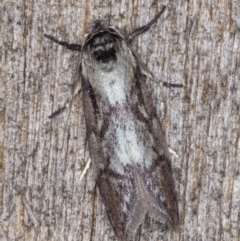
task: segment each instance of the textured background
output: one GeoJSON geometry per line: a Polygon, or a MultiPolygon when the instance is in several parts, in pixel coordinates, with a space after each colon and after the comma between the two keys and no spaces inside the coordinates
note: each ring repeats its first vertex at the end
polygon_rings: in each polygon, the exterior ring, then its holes
{"type": "Polygon", "coordinates": [[[67,111],[53,120],[48,120],[48,115],[62,105],[69,95],[76,70],[79,53],[70,51],[44,38],[42,34],[47,33],[69,42],[81,44],[85,32],[92,21],[98,18],[104,19],[129,32],[151,20],[164,4],[168,7],[160,20],[148,32],[134,40],[133,47],[150,70],[158,80],[185,84],[184,89],[167,89],[153,82],[153,92],[169,145],[178,154],[179,158],[172,157],[175,184],[178,195],[181,224],[177,232],[162,231],[160,225],[146,218],[139,231],[138,240],[240,240],[240,101],[240,1],[220,0],[167,1],[87,0],[39,1],[1,0],[1,30],[0,47],[1,62],[0,97],[0,240],[10,241],[14,240],[39,241],[45,240],[70,241],[81,240],[104,241],[116,239],[107,217],[94,181],[91,166],[81,182],[80,177],[88,159],[88,152],[85,146],[85,130],[81,99],[77,97],[70,115],[68,131],[62,148],[64,129],[68,115],[67,111]]]}

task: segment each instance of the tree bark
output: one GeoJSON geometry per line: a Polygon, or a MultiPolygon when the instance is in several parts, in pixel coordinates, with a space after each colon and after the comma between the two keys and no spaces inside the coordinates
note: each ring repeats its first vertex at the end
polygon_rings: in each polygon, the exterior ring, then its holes
{"type": "Polygon", "coordinates": [[[162,229],[160,224],[146,218],[138,231],[137,240],[240,240],[240,127],[240,83],[240,6],[238,1],[163,1],[100,1],[76,1],[23,1],[3,0],[1,4],[1,40],[0,119],[0,240],[59,240],[84,240],[116,240],[94,181],[91,165],[81,181],[81,176],[89,158],[86,142],[84,115],[80,96],[76,98],[68,120],[68,110],[52,120],[47,117],[55,110],[62,106],[69,95],[76,71],[79,53],[67,50],[43,37],[44,33],[50,34],[64,41],[80,44],[88,27],[94,19],[104,19],[128,33],[150,21],[160,10],[164,3],[168,7],[160,20],[147,32],[134,40],[133,47],[159,83],[152,83],[154,96],[169,146],[178,154],[179,158],[172,156],[175,185],[178,196],[181,223],[178,230],[172,231],[162,229]],[[160,81],[185,84],[185,88],[179,89],[161,87],[160,81]]]}

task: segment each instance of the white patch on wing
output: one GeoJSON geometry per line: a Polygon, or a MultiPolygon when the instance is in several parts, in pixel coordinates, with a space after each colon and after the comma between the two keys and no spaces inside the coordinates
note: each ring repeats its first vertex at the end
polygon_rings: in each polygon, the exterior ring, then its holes
{"type": "MultiPolygon", "coordinates": [[[[109,168],[121,174],[125,174],[124,173],[123,167],[129,164],[135,166],[132,164],[143,164],[144,152],[144,147],[142,142],[140,142],[137,136],[136,129],[134,126],[134,123],[132,119],[128,120],[124,123],[124,128],[116,128],[116,126],[123,125],[121,118],[117,119],[117,117],[114,122],[111,123],[110,129],[115,129],[116,133],[115,138],[115,145],[114,154],[111,158],[116,161],[111,161],[110,164],[109,168]]],[[[130,114],[132,113],[128,113],[128,118],[130,114]]]]}
{"type": "Polygon", "coordinates": [[[109,168],[121,174],[125,174],[123,168],[128,164],[135,166],[132,164],[146,165],[146,164],[150,165],[149,158],[146,157],[146,153],[149,153],[150,150],[145,150],[151,147],[150,146],[146,147],[143,142],[144,140],[138,137],[140,133],[137,133],[137,123],[133,114],[129,107],[127,102],[127,98],[130,94],[132,80],[130,79],[132,75],[123,76],[118,73],[129,73],[125,70],[126,66],[119,64],[117,68],[110,72],[106,74],[102,74],[99,83],[101,91],[103,92],[111,107],[116,113],[112,113],[109,129],[109,133],[114,133],[114,136],[111,138],[114,143],[114,147],[113,156],[110,157],[115,161],[110,161],[110,165],[109,168]]]}

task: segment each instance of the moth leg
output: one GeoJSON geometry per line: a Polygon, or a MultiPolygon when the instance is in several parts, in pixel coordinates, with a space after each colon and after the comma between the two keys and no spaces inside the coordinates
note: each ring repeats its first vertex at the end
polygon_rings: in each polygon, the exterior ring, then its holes
{"type": "Polygon", "coordinates": [[[176,158],[180,158],[179,157],[175,151],[173,149],[169,148],[168,147],[169,153],[173,154],[176,158]]]}
{"type": "Polygon", "coordinates": [[[60,41],[56,38],[50,35],[44,34],[44,38],[45,37],[58,44],[64,46],[68,49],[75,51],[81,51],[82,47],[82,45],[78,44],[70,44],[66,42],[62,41],[60,41]]]}
{"type": "Polygon", "coordinates": [[[86,174],[88,169],[89,169],[91,161],[90,156],[88,160],[88,161],[84,168],[84,170],[83,170],[81,175],[80,178],[80,183],[86,174]]]}
{"type": "Polygon", "coordinates": [[[167,82],[163,82],[163,86],[170,88],[172,87],[175,88],[182,88],[186,85],[180,84],[174,84],[167,82]]]}
{"type": "Polygon", "coordinates": [[[74,89],[73,96],[69,102],[69,100],[67,101],[66,102],[63,107],[62,107],[55,111],[49,116],[47,117],[51,119],[65,111],[68,108],[72,109],[71,108],[73,101],[77,94],[79,94],[81,91],[81,86],[79,82],[78,82],[75,88],[74,89]]]}
{"type": "Polygon", "coordinates": [[[53,112],[50,116],[47,117],[51,119],[60,114],[63,112],[64,112],[64,109],[65,111],[68,107],[68,104],[65,105],[57,110],[58,111],[53,112]]]}
{"type": "Polygon", "coordinates": [[[152,25],[158,20],[165,10],[166,8],[166,6],[163,6],[160,12],[156,15],[154,19],[152,20],[147,24],[133,31],[126,39],[129,44],[131,44],[134,38],[139,35],[147,31],[151,26],[152,25]]]}
{"type": "Polygon", "coordinates": [[[60,108],[56,111],[52,113],[49,117],[51,119],[60,114],[65,110],[68,108],[69,108],[68,116],[66,122],[64,129],[64,133],[62,147],[60,148],[63,148],[65,138],[68,125],[69,118],[71,109],[72,107],[73,101],[76,95],[80,93],[81,93],[81,86],[79,80],[76,84],[75,88],[74,89],[73,93],[72,97],[73,96],[70,100],[71,101],[67,101],[64,106],[60,108]]]}

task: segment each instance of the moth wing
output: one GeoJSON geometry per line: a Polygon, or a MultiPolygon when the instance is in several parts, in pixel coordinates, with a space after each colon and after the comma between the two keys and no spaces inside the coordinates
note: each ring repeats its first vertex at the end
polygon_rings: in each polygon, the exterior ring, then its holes
{"type": "MultiPolygon", "coordinates": [[[[91,85],[87,75],[82,74],[82,93],[89,150],[90,154],[95,171],[97,184],[108,215],[111,223],[118,237],[125,239],[127,231],[134,232],[138,227],[147,213],[155,219],[175,225],[178,221],[178,211],[171,166],[169,155],[164,133],[161,128],[149,89],[147,85],[153,79],[151,75],[142,65],[133,52],[134,56],[127,59],[133,61],[131,65],[133,69],[133,76],[127,76],[131,82],[128,86],[129,90],[126,94],[128,101],[128,107],[118,101],[114,106],[110,105],[101,95],[101,89],[96,90],[96,82],[94,82],[95,86],[91,85]],[[142,150],[136,145],[140,139],[144,157],[136,153],[142,150]],[[137,152],[131,144],[132,137],[137,152]],[[137,155],[132,159],[132,152],[137,155]],[[130,135],[126,130],[130,128],[130,135]],[[119,130],[121,133],[120,138],[118,134],[119,130]],[[123,138],[126,133],[127,138],[123,138]],[[130,113],[130,122],[128,113],[130,113]]],[[[128,65],[124,64],[125,68],[124,73],[129,74],[128,65]]],[[[117,81],[124,81],[121,76],[117,76],[117,81]]],[[[117,82],[116,80],[110,83],[113,84],[117,82]]],[[[132,56],[130,52],[127,56],[132,56]]],[[[102,72],[99,75],[104,76],[102,72]]]]}
{"type": "MultiPolygon", "coordinates": [[[[99,107],[100,103],[96,101],[97,98],[87,78],[82,75],[82,96],[84,100],[83,104],[84,106],[85,118],[89,151],[91,157],[95,175],[96,182],[97,184],[110,221],[115,232],[119,238],[125,239],[126,235],[126,231],[130,222],[131,222],[138,198],[137,184],[135,175],[136,171],[131,165],[123,165],[120,160],[116,160],[119,168],[124,171],[120,173],[109,168],[110,164],[113,163],[111,152],[111,144],[109,144],[109,139],[102,138],[104,132],[108,130],[108,118],[103,116],[99,119],[99,109],[104,109],[99,107]]],[[[146,213],[143,212],[141,219],[145,216],[146,213]]],[[[110,132],[110,138],[113,139],[110,132]]],[[[141,206],[139,205],[139,210],[141,206]]]]}
{"type": "MultiPolygon", "coordinates": [[[[97,180],[98,187],[110,221],[117,236],[123,239],[125,238],[127,229],[129,224],[132,219],[134,208],[136,208],[136,203],[138,198],[137,193],[137,187],[135,182],[135,178],[131,170],[130,166],[129,168],[125,168],[124,175],[120,175],[114,172],[106,171],[100,174],[97,180]]],[[[143,214],[141,219],[145,216],[143,214]]]]}
{"type": "Polygon", "coordinates": [[[150,165],[141,165],[137,167],[137,174],[139,178],[139,185],[142,189],[143,199],[148,207],[148,214],[160,222],[166,222],[173,226],[177,225],[179,221],[177,200],[173,181],[170,155],[169,153],[164,131],[162,129],[161,124],[157,115],[156,109],[153,103],[152,97],[148,87],[148,83],[155,81],[149,71],[143,66],[141,61],[138,61],[139,65],[138,73],[135,79],[138,79],[138,83],[135,86],[135,91],[140,96],[141,101],[138,100],[134,105],[136,121],[142,122],[141,124],[145,123],[146,127],[145,137],[150,136],[149,141],[154,155],[149,154],[149,158],[150,165]],[[144,115],[145,119],[140,117],[144,115]]]}

